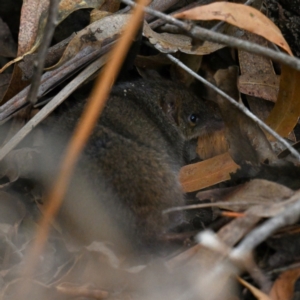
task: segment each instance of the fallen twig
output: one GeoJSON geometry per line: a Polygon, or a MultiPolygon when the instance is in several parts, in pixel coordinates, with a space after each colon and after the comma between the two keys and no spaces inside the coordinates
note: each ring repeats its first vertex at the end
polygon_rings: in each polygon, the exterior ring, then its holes
{"type": "Polygon", "coordinates": [[[57,24],[58,7],[60,0],[50,0],[48,11],[48,17],[40,47],[39,46],[38,56],[34,64],[35,70],[31,81],[31,85],[28,93],[26,101],[27,101],[33,104],[37,103],[37,95],[46,58],[48,48],[50,45],[55,28],[57,24]]]}

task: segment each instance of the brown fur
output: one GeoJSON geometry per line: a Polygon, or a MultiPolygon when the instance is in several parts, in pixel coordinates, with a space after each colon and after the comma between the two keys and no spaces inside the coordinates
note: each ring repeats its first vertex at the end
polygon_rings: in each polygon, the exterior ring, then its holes
{"type": "MultiPolygon", "coordinates": [[[[124,245],[129,241],[133,248],[151,251],[161,245],[162,235],[177,225],[185,221],[184,212],[172,215],[162,215],[162,211],[170,207],[184,204],[184,194],[179,183],[178,174],[183,162],[183,149],[185,141],[200,135],[214,127],[219,121],[212,111],[200,100],[184,88],[168,81],[151,81],[139,80],[132,83],[122,83],[114,86],[102,115],[92,134],[80,160],[59,218],[64,228],[75,238],[86,243],[96,240],[105,239],[124,245]],[[190,124],[189,114],[198,114],[200,118],[197,124],[190,124]]],[[[72,108],[63,112],[57,121],[55,127],[50,136],[56,140],[65,136],[70,136],[82,111],[84,103],[78,103],[72,108]]],[[[57,160],[64,148],[67,141],[63,138],[62,142],[52,151],[51,166],[57,165],[57,160]]]]}

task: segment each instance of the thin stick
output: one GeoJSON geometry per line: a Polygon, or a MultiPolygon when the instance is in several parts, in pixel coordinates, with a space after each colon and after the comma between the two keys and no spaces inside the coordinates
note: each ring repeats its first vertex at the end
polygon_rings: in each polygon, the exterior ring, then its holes
{"type": "Polygon", "coordinates": [[[300,216],[300,192],[298,192],[292,197],[295,199],[299,199],[294,203],[287,207],[283,212],[272,218],[268,220],[248,234],[244,239],[232,252],[232,256],[238,259],[242,259],[247,256],[261,243],[265,240],[280,228],[285,227],[283,226],[291,225],[298,221],[300,216]]]}
{"type": "Polygon", "coordinates": [[[234,202],[220,201],[218,202],[208,203],[194,204],[182,206],[173,207],[165,210],[164,209],[162,213],[165,214],[178,211],[189,210],[205,208],[210,207],[224,207],[248,205],[248,206],[252,205],[256,205],[261,204],[261,201],[248,201],[234,202]]]}
{"type": "Polygon", "coordinates": [[[27,96],[27,101],[33,104],[37,103],[37,95],[46,58],[48,48],[49,48],[54,32],[57,23],[58,7],[60,0],[50,0],[48,11],[48,17],[40,47],[39,46],[38,56],[34,63],[34,73],[32,77],[31,84],[29,92],[27,96]]]}

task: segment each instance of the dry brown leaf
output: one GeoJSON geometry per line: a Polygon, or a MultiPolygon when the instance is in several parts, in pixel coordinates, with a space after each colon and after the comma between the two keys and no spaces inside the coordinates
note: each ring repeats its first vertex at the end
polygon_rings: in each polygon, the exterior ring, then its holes
{"type": "Polygon", "coordinates": [[[224,154],[220,155],[201,162],[185,166],[181,169],[180,174],[180,181],[183,188],[185,192],[190,192],[194,191],[216,184],[230,179],[229,173],[235,172],[239,167],[230,157],[229,152],[224,154]]]}
{"type": "Polygon", "coordinates": [[[196,20],[221,20],[264,37],[265,38],[281,47],[285,50],[292,56],[292,53],[289,46],[282,35],[278,27],[269,19],[259,11],[249,6],[241,4],[226,2],[216,2],[211,4],[198,7],[179,13],[174,15],[174,17],[181,18],[196,20]]]}
{"type": "MultiPolygon", "coordinates": [[[[262,120],[266,120],[274,106],[273,103],[262,100],[265,99],[275,102],[277,101],[279,89],[279,78],[275,73],[272,62],[270,59],[247,52],[248,51],[238,50],[241,76],[239,78],[239,89],[241,93],[247,94],[246,99],[251,110],[256,116],[262,120]],[[256,97],[261,97],[262,99],[256,97]]],[[[264,38],[249,32],[245,32],[241,38],[244,40],[250,41],[265,47],[268,47],[268,42],[264,38]]],[[[296,141],[293,131],[291,132],[288,137],[291,141],[296,141]]]]}
{"type": "Polygon", "coordinates": [[[272,300],[286,300],[293,299],[294,290],[294,286],[296,282],[300,276],[300,268],[296,268],[298,269],[294,269],[283,272],[276,280],[274,283],[272,288],[270,292],[270,296],[272,300]]]}
{"type": "MultiPolygon", "coordinates": [[[[21,14],[18,41],[18,47],[17,58],[16,58],[8,63],[0,69],[0,73],[4,71],[8,67],[13,64],[23,59],[23,56],[27,53],[32,49],[32,52],[37,49],[34,46],[36,40],[38,36],[42,34],[42,30],[46,24],[47,8],[48,10],[49,0],[44,0],[40,1],[34,0],[28,0],[23,3],[21,14]]],[[[21,80],[21,73],[15,69],[13,79],[14,81],[21,80]]],[[[26,86],[26,83],[23,84],[26,86]]]]}
{"type": "Polygon", "coordinates": [[[124,26],[128,21],[131,15],[124,15],[118,14],[116,15],[111,15],[99,20],[99,21],[94,22],[82,30],[78,32],[74,37],[69,43],[62,56],[58,63],[51,67],[46,69],[50,70],[62,65],[65,61],[69,60],[77,54],[81,49],[88,47],[97,48],[101,48],[103,40],[115,37],[117,35],[121,34],[122,30],[124,26]],[[115,26],[111,26],[112,23],[115,26]]]}
{"type": "MultiPolygon", "coordinates": [[[[34,0],[29,0],[23,2],[20,21],[17,58],[13,60],[8,63],[1,69],[0,68],[0,73],[4,71],[7,67],[16,62],[21,60],[24,54],[28,52],[33,46],[37,36],[38,32],[39,24],[41,15],[45,15],[48,7],[49,0],[44,0],[40,1],[34,0]]],[[[12,77],[4,98],[5,101],[12,97],[26,86],[28,85],[28,81],[22,79],[22,72],[18,66],[15,66],[12,77]]]]}
{"type": "Polygon", "coordinates": [[[238,83],[239,91],[242,93],[253,96],[265,99],[271,101],[276,102],[279,88],[279,78],[277,75],[269,74],[244,74],[239,77],[238,83]]]}
{"type": "MultiPolygon", "coordinates": [[[[255,74],[270,74],[275,75],[274,66],[273,68],[272,59],[268,58],[258,55],[239,49],[238,52],[238,56],[239,66],[241,74],[248,74],[246,73],[255,74]]],[[[244,31],[243,35],[240,38],[243,40],[255,43],[264,47],[268,47],[268,41],[262,37],[257,35],[250,32],[244,31]]]]}
{"type": "Polygon", "coordinates": [[[249,283],[243,280],[243,279],[239,277],[237,278],[240,283],[251,291],[251,293],[257,298],[255,299],[262,300],[273,300],[272,296],[271,298],[266,294],[261,291],[260,290],[249,283]]]}
{"type": "MultiPolygon", "coordinates": [[[[239,88],[240,92],[249,95],[262,98],[268,100],[276,102],[278,94],[279,88],[279,79],[275,73],[271,59],[253,54],[243,50],[238,50],[239,64],[241,75],[239,79],[239,88]]],[[[268,47],[268,41],[261,37],[252,33],[245,31],[241,38],[243,40],[252,42],[265,47],[268,47]]],[[[253,111],[259,118],[264,112],[261,113],[261,109],[257,109],[253,111]]],[[[247,97],[248,102],[251,109],[252,109],[252,101],[251,97],[247,97]]],[[[270,112],[270,109],[266,112],[267,116],[270,112]]],[[[263,108],[267,108],[264,105],[263,108]]],[[[254,109],[256,108],[254,104],[254,109]]]]}
{"type": "Polygon", "coordinates": [[[40,1],[34,0],[29,0],[24,2],[23,2],[20,25],[19,37],[18,42],[18,51],[17,55],[22,56],[32,48],[36,39],[39,29],[39,24],[45,23],[46,15],[49,3],[49,0],[44,0],[40,1]]]}
{"type": "MultiPolygon", "coordinates": [[[[266,125],[267,124],[280,135],[286,137],[294,128],[297,123],[298,119],[300,115],[300,103],[299,99],[300,91],[300,72],[287,66],[282,65],[282,71],[280,79],[280,85],[278,99],[275,106],[266,121],[266,125]]],[[[270,136],[269,139],[274,140],[270,136]]]]}
{"type": "Polygon", "coordinates": [[[214,202],[217,201],[221,201],[225,203],[218,207],[223,208],[230,210],[237,211],[245,210],[257,204],[270,204],[283,201],[292,196],[295,193],[290,189],[277,183],[261,179],[255,179],[243,184],[239,185],[235,187],[229,188],[217,189],[207,191],[199,192],[196,197],[200,200],[209,199],[214,202]],[[226,205],[226,203],[236,203],[236,206],[226,205]],[[246,203],[246,202],[250,203],[248,205],[244,204],[238,204],[241,202],[246,203]]]}
{"type": "MultiPolygon", "coordinates": [[[[268,117],[270,113],[274,106],[273,102],[266,101],[256,97],[264,97],[275,102],[277,99],[279,88],[279,79],[277,83],[277,87],[266,87],[264,84],[262,87],[260,82],[258,88],[253,85],[249,85],[249,80],[247,79],[248,83],[245,84],[241,82],[243,76],[249,76],[253,77],[254,81],[257,76],[267,76],[267,78],[275,78],[276,76],[273,65],[271,59],[242,50],[238,50],[239,64],[241,75],[239,79],[239,89],[241,93],[247,93],[246,99],[250,109],[259,119],[264,120],[268,117]],[[252,91],[254,96],[250,95],[252,91]],[[254,91],[250,90],[254,87],[254,91]]],[[[268,47],[268,41],[260,36],[250,32],[244,31],[244,33],[241,37],[241,39],[247,41],[260,45],[264,47],[268,47]]],[[[251,82],[253,82],[251,77],[251,82]]]]}
{"type": "Polygon", "coordinates": [[[192,39],[186,35],[165,33],[157,33],[153,31],[150,27],[147,22],[144,22],[143,35],[148,38],[151,44],[161,52],[166,53],[173,53],[179,51],[189,54],[204,55],[209,54],[218,50],[224,47],[224,45],[206,41],[201,45],[195,47],[192,43],[192,39]]]}

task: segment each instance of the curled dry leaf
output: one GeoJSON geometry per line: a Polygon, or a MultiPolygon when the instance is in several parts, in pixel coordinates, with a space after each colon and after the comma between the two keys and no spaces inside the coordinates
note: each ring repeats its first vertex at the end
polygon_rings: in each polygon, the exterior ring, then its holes
{"type": "Polygon", "coordinates": [[[216,2],[211,4],[198,7],[179,13],[174,15],[174,17],[181,18],[196,20],[221,20],[264,37],[265,38],[281,47],[292,56],[292,53],[289,46],[282,35],[278,27],[269,19],[259,11],[249,6],[241,4],[226,2],[216,2]]]}
{"type": "Polygon", "coordinates": [[[113,39],[116,35],[120,35],[124,26],[128,21],[131,15],[110,15],[98,21],[94,22],[82,30],[78,32],[70,42],[64,52],[59,62],[47,70],[55,68],[63,64],[64,62],[69,60],[77,54],[84,48],[88,47],[97,48],[101,48],[101,45],[105,39],[113,39]],[[112,23],[115,26],[111,26],[112,23]]]}
{"type": "Polygon", "coordinates": [[[186,35],[165,33],[157,33],[152,30],[147,22],[144,22],[143,35],[148,38],[151,44],[161,52],[166,53],[173,53],[179,51],[189,54],[204,55],[209,54],[218,50],[224,47],[224,45],[206,41],[201,45],[195,47],[192,43],[192,39],[186,35]]]}
{"type": "Polygon", "coordinates": [[[286,300],[293,299],[294,291],[295,284],[300,276],[300,268],[295,269],[289,270],[281,274],[276,280],[270,292],[270,296],[272,300],[286,300]]]}
{"type": "MultiPolygon", "coordinates": [[[[278,98],[276,104],[266,121],[267,124],[280,135],[285,137],[293,130],[298,121],[300,114],[300,103],[299,99],[300,91],[300,72],[293,69],[287,66],[282,65],[278,98]]],[[[274,140],[270,136],[269,139],[274,140]]]]}

